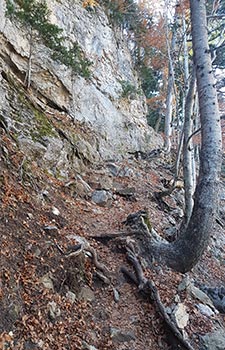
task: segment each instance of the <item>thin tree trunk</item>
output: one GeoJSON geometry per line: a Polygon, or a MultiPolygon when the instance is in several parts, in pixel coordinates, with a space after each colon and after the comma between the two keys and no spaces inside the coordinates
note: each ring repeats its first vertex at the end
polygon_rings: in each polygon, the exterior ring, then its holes
{"type": "Polygon", "coordinates": [[[162,114],[160,113],[159,117],[158,117],[154,128],[157,133],[159,132],[160,125],[162,120],[162,114]]]}
{"type": "Polygon", "coordinates": [[[33,47],[33,36],[32,29],[31,29],[29,41],[29,55],[28,60],[27,69],[24,81],[24,85],[26,86],[26,89],[29,89],[31,83],[31,79],[32,63],[33,47]]]}
{"type": "Polygon", "coordinates": [[[193,161],[193,157],[192,140],[189,140],[190,135],[192,134],[192,130],[193,124],[192,118],[194,99],[195,88],[196,80],[195,73],[195,69],[193,68],[192,76],[188,92],[186,97],[185,106],[184,130],[184,136],[183,159],[183,174],[184,178],[185,200],[185,225],[187,225],[190,219],[192,212],[194,202],[193,199],[194,188],[193,177],[194,166],[193,161]]]}
{"type": "Polygon", "coordinates": [[[183,143],[184,133],[182,129],[180,136],[180,138],[177,152],[175,164],[174,180],[174,184],[175,183],[179,176],[180,167],[180,163],[183,147],[183,143]]]}
{"type": "Polygon", "coordinates": [[[188,84],[189,76],[189,66],[188,49],[187,42],[186,27],[186,23],[185,19],[184,12],[183,11],[182,16],[183,46],[183,57],[184,81],[184,89],[182,99],[182,130],[180,136],[178,148],[175,165],[175,169],[174,180],[176,181],[178,177],[179,173],[181,157],[183,149],[184,135],[184,129],[185,109],[186,99],[188,87],[189,83],[188,84]]]}
{"type": "MultiPolygon", "coordinates": [[[[173,60],[172,55],[174,51],[176,42],[176,31],[174,28],[172,36],[171,45],[169,43],[168,33],[167,36],[167,47],[169,64],[168,71],[167,95],[166,100],[166,105],[165,124],[164,129],[165,137],[164,148],[166,153],[170,153],[171,147],[172,124],[172,122],[173,102],[174,80],[174,75],[173,60]]],[[[168,23],[166,23],[167,28],[167,32],[168,32],[168,23]]],[[[174,23],[175,24],[176,22],[176,17],[174,23]]]]}

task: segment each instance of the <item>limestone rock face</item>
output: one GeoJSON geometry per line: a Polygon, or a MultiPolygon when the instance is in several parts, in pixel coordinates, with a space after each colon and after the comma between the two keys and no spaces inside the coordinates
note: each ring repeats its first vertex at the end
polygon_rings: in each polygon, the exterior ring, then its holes
{"type": "Polygon", "coordinates": [[[124,156],[127,151],[142,150],[149,150],[160,147],[162,141],[146,123],[146,105],[144,96],[137,93],[127,97],[122,97],[123,88],[121,82],[127,81],[138,89],[138,82],[126,41],[119,30],[112,30],[107,17],[103,10],[98,6],[95,11],[90,12],[82,7],[82,1],[74,0],[57,1],[53,0],[46,1],[51,12],[50,21],[63,29],[64,34],[68,39],[68,45],[78,42],[86,57],[92,62],[90,79],[86,79],[72,73],[71,69],[52,59],[50,49],[46,47],[38,39],[33,46],[31,86],[28,92],[22,87],[27,68],[29,53],[29,44],[27,31],[5,17],[5,0],[0,0],[0,44],[1,48],[0,63],[0,116],[4,119],[8,129],[16,133],[20,144],[24,152],[29,155],[34,154],[37,159],[42,159],[45,166],[63,176],[67,176],[70,167],[80,169],[84,153],[87,162],[124,156]]]}

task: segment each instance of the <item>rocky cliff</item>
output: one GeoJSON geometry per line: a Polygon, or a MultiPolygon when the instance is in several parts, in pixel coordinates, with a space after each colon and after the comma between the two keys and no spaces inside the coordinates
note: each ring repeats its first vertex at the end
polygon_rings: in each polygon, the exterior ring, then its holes
{"type": "Polygon", "coordinates": [[[126,40],[119,29],[112,29],[107,17],[102,8],[97,7],[91,12],[82,7],[82,0],[67,0],[63,1],[49,0],[47,2],[50,13],[50,21],[60,27],[70,43],[77,42],[86,56],[92,63],[90,67],[91,73],[89,80],[75,74],[64,65],[52,59],[50,50],[40,40],[34,43],[32,59],[31,84],[29,90],[25,89],[23,84],[27,69],[30,46],[26,29],[19,27],[18,23],[10,21],[5,14],[6,4],[5,0],[0,0],[0,78],[1,82],[0,91],[0,119],[2,127],[11,134],[25,155],[26,159],[32,159],[56,176],[67,177],[72,170],[81,171],[85,164],[93,163],[112,158],[122,158],[128,151],[143,150],[150,150],[161,145],[161,140],[147,124],[145,98],[138,90],[138,79],[133,68],[133,64],[126,40]],[[134,87],[134,93],[124,96],[122,82],[128,82],[134,87]]]}

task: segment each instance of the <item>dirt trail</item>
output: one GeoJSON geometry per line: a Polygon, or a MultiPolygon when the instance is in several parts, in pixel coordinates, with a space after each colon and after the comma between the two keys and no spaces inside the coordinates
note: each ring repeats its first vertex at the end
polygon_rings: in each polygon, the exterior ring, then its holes
{"type": "MultiPolygon", "coordinates": [[[[75,191],[65,186],[65,182],[56,180],[37,168],[22,182],[18,175],[16,166],[7,167],[1,159],[1,204],[2,208],[0,220],[1,262],[0,301],[0,330],[4,344],[3,349],[52,349],[84,349],[147,350],[170,349],[164,325],[154,306],[140,296],[135,286],[128,282],[120,271],[122,265],[129,267],[124,252],[120,250],[113,240],[105,244],[90,237],[107,233],[124,232],[123,222],[129,214],[145,208],[149,213],[151,224],[162,236],[167,228],[180,225],[178,201],[182,199],[181,189],[165,200],[172,211],[164,211],[153,198],[155,191],[163,190],[164,179],[170,179],[171,173],[163,168],[163,160],[139,161],[135,159],[116,164],[121,169],[130,169],[130,177],[122,176],[112,177],[104,166],[101,170],[112,183],[110,190],[113,195],[112,200],[105,206],[98,206],[87,197],[78,196],[75,191]],[[69,245],[77,243],[74,235],[84,237],[97,251],[99,261],[107,266],[112,273],[112,283],[108,285],[103,283],[97,275],[91,259],[82,254],[77,258],[66,258],[57,250],[55,242],[66,252],[69,245]],[[133,193],[130,197],[118,194],[117,188],[133,188],[133,193]]],[[[224,258],[224,251],[221,247],[221,260],[215,257],[213,249],[208,250],[199,264],[189,275],[196,281],[218,285],[224,283],[225,268],[222,262],[224,258]]],[[[170,306],[177,292],[177,287],[184,276],[157,267],[154,271],[146,271],[146,276],[153,279],[159,291],[164,304],[170,306]]],[[[188,308],[190,317],[186,332],[190,337],[193,345],[197,346],[198,334],[209,332],[213,326],[213,320],[203,315],[196,309],[194,300],[183,292],[182,300],[188,308]]],[[[91,169],[81,176],[85,181],[95,187],[101,177],[98,170],[91,169]]],[[[215,227],[220,237],[224,237],[224,231],[218,223],[215,227]]],[[[214,316],[220,323],[224,322],[223,315],[214,316]]]]}

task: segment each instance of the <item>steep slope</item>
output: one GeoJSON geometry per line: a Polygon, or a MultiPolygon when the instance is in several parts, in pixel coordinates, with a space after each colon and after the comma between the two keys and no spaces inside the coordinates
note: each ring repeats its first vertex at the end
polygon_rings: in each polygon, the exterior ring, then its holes
{"type": "MultiPolygon", "coordinates": [[[[23,162],[23,154],[18,148],[15,141],[1,130],[0,170],[0,201],[1,205],[0,230],[1,257],[0,264],[0,323],[1,347],[5,350],[39,349],[104,350],[108,349],[117,350],[133,349],[138,350],[165,350],[174,349],[175,344],[155,307],[144,295],[140,295],[135,286],[131,285],[120,270],[122,266],[132,271],[126,260],[122,241],[105,239],[100,236],[117,235],[123,240],[127,238],[128,228],[123,223],[128,214],[144,209],[148,211],[152,226],[161,235],[171,240],[171,231],[176,232],[181,220],[182,210],[180,206],[183,199],[182,189],[168,198],[164,205],[154,200],[154,192],[165,189],[162,184],[172,176],[168,170],[164,170],[161,160],[138,161],[134,159],[115,163],[106,163],[96,169],[91,167],[79,178],[68,181],[56,180],[54,176],[48,174],[33,162],[29,163],[23,162]],[[111,195],[98,204],[93,194],[97,192],[111,195]],[[79,245],[86,241],[90,246],[81,250],[79,245]],[[67,256],[72,245],[75,253],[67,256]],[[98,256],[92,259],[93,249],[98,256]]],[[[181,304],[186,311],[185,316],[188,322],[183,327],[194,349],[199,349],[199,340],[208,332],[209,347],[200,347],[205,350],[217,349],[222,350],[224,342],[224,315],[217,312],[209,302],[209,307],[197,287],[194,295],[188,284],[206,285],[214,288],[224,286],[224,230],[221,226],[225,218],[221,216],[220,223],[215,226],[217,237],[211,241],[211,246],[194,270],[185,276],[154,265],[152,269],[145,269],[145,275],[153,280],[159,291],[161,298],[169,313],[181,304]],[[218,341],[223,345],[212,348],[218,341]],[[211,333],[216,330],[216,336],[212,337],[211,333]]],[[[179,315],[182,323],[183,313],[179,315]]]]}

